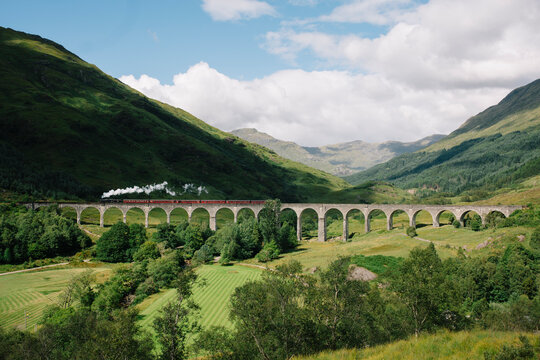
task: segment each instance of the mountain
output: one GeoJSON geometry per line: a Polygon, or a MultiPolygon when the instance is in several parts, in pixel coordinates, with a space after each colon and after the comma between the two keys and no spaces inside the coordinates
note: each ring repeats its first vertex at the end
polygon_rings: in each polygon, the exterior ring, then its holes
{"type": "Polygon", "coordinates": [[[293,142],[278,140],[267,134],[253,129],[246,128],[232,131],[233,134],[247,141],[261,145],[271,149],[281,156],[333,174],[339,176],[346,176],[386,161],[398,155],[419,150],[441,139],[445,135],[433,135],[414,142],[407,143],[392,141],[381,143],[369,143],[361,141],[355,141],[319,147],[303,147],[293,142]]]}
{"type": "Polygon", "coordinates": [[[331,197],[343,190],[354,191],[345,181],[322,171],[282,158],[272,151],[216,129],[184,111],[146,97],[50,40],[5,28],[0,29],[0,190],[8,193],[32,195],[37,198],[73,198],[98,199],[101,193],[110,189],[168,181],[173,188],[180,189],[186,183],[205,186],[208,190],[207,198],[247,198],[251,199],[277,197],[285,201],[317,201],[331,197]]]}
{"type": "Polygon", "coordinates": [[[403,189],[423,189],[450,192],[456,194],[465,190],[482,188],[487,189],[495,189],[514,184],[532,176],[540,174],[540,79],[514,90],[507,95],[501,102],[470,118],[459,128],[443,139],[418,152],[401,155],[387,162],[345,178],[352,184],[360,184],[371,180],[387,181],[403,189]]]}

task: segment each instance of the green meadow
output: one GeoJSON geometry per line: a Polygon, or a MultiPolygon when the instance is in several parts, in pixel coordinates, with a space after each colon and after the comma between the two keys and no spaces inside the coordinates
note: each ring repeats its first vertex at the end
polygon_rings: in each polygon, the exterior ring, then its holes
{"type": "MultiPolygon", "coordinates": [[[[200,323],[203,328],[207,328],[211,326],[231,326],[228,316],[228,308],[230,296],[237,287],[242,285],[248,281],[258,279],[261,275],[262,271],[256,268],[238,265],[229,266],[211,265],[202,265],[197,271],[200,281],[199,285],[195,288],[193,300],[201,307],[201,314],[200,323]]],[[[141,318],[140,323],[146,329],[151,330],[152,324],[162,306],[175,298],[176,294],[175,289],[169,289],[153,295],[146,299],[138,306],[141,318]]]]}
{"type": "Polygon", "coordinates": [[[4,328],[32,329],[39,321],[44,310],[47,306],[55,304],[59,295],[73,277],[90,268],[95,272],[98,281],[103,281],[107,278],[111,271],[112,266],[103,264],[94,266],[77,267],[65,266],[61,268],[52,268],[39,271],[34,271],[4,275],[0,276],[0,326],[4,328]]]}

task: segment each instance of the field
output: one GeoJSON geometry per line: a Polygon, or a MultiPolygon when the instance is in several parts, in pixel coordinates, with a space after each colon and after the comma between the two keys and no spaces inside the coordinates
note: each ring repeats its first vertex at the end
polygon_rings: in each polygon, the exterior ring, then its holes
{"type": "MultiPolygon", "coordinates": [[[[326,352],[312,356],[292,358],[298,360],[345,360],[364,359],[368,360],[389,359],[415,360],[420,359],[476,359],[483,360],[486,352],[490,353],[500,351],[503,345],[520,345],[519,334],[514,332],[476,331],[452,333],[446,331],[434,334],[424,335],[417,339],[413,338],[362,350],[353,349],[349,350],[340,350],[332,352],[326,352]]],[[[538,335],[526,334],[532,344],[539,341],[538,335]]]]}
{"type": "MultiPolygon", "coordinates": [[[[4,328],[11,328],[15,327],[20,329],[31,328],[39,321],[43,311],[47,306],[55,303],[58,296],[74,275],[84,272],[89,267],[82,267],[76,268],[67,266],[60,269],[56,268],[46,270],[12,274],[0,276],[0,326],[4,328]]],[[[111,266],[101,264],[92,268],[97,275],[98,281],[102,281],[107,277],[111,270],[111,266]]]]}
{"type": "MultiPolygon", "coordinates": [[[[418,237],[414,238],[407,237],[403,228],[396,228],[390,231],[382,230],[376,230],[366,234],[357,234],[349,243],[338,240],[323,243],[316,241],[303,241],[295,251],[284,254],[278,259],[268,263],[271,267],[294,259],[300,262],[306,270],[316,267],[323,268],[340,256],[349,256],[357,254],[370,255],[383,255],[401,257],[406,257],[413,248],[419,246],[426,246],[432,241],[441,257],[445,258],[457,255],[458,250],[461,246],[472,256],[488,251],[489,247],[476,250],[477,246],[486,241],[494,241],[496,247],[518,241],[518,235],[528,234],[532,229],[520,227],[507,228],[487,230],[475,232],[466,228],[457,229],[450,225],[446,225],[439,228],[434,228],[430,226],[425,226],[417,229],[418,237]]],[[[253,258],[245,262],[258,263],[253,258]]]]}
{"type": "MultiPolygon", "coordinates": [[[[237,265],[231,266],[209,265],[203,265],[198,270],[199,277],[207,283],[205,285],[197,287],[194,292],[194,300],[201,308],[201,315],[200,324],[205,328],[215,325],[227,326],[231,325],[228,319],[228,309],[229,299],[235,288],[242,285],[247,281],[258,279],[261,275],[262,271],[256,268],[237,265]]],[[[143,327],[150,330],[154,319],[159,313],[159,309],[176,296],[176,291],[173,289],[169,289],[148,298],[139,305],[141,319],[140,322],[143,327]]]]}

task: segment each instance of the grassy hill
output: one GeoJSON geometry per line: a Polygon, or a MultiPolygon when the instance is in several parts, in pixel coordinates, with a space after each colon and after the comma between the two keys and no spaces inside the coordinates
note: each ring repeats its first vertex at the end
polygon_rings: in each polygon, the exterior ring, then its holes
{"type": "Polygon", "coordinates": [[[389,141],[382,143],[369,143],[361,141],[355,141],[319,147],[304,147],[293,142],[276,139],[265,133],[260,132],[255,129],[239,129],[231,132],[235,135],[243,139],[266,147],[274,151],[281,156],[333,174],[339,176],[347,176],[386,161],[400,154],[413,152],[426,147],[444,137],[444,135],[433,135],[414,142],[405,143],[396,141],[389,141]]]}
{"type": "Polygon", "coordinates": [[[387,181],[404,189],[424,189],[449,192],[456,194],[466,190],[482,187],[491,191],[536,175],[540,174],[540,79],[525,86],[512,91],[498,104],[469,119],[458,129],[443,139],[420,151],[399,156],[387,162],[346,178],[351,184],[358,184],[371,180],[387,181]]]}
{"type": "Polygon", "coordinates": [[[315,201],[351,187],[345,181],[326,173],[283,158],[261,146],[253,144],[212,127],[184,111],[145,97],[52,41],[36,36],[0,27],[0,159],[0,188],[13,199],[19,194],[30,194],[39,198],[95,198],[108,189],[167,182],[177,189],[187,183],[206,186],[209,191],[206,198],[261,198],[278,197],[285,201],[315,201]]]}
{"type": "MultiPolygon", "coordinates": [[[[304,357],[295,357],[296,360],[343,360],[364,359],[368,360],[385,359],[409,359],[413,360],[422,359],[474,359],[485,360],[485,354],[492,355],[499,353],[504,346],[518,347],[522,345],[519,339],[519,333],[511,332],[500,332],[476,330],[468,332],[464,331],[453,333],[446,331],[435,334],[421,336],[419,339],[413,338],[362,350],[353,349],[347,350],[340,350],[333,352],[327,352],[316,355],[304,357]]],[[[538,336],[534,334],[524,334],[537,351],[540,345],[538,336]]]]}

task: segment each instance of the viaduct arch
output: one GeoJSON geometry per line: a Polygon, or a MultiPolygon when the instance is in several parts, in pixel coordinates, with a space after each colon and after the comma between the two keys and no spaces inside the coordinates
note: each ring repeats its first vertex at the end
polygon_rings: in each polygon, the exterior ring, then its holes
{"type": "MultiPolygon", "coordinates": [[[[297,238],[301,240],[301,215],[304,210],[311,209],[317,213],[318,219],[318,241],[326,241],[326,213],[333,208],[341,213],[343,220],[343,239],[348,239],[348,220],[347,215],[354,210],[358,210],[363,214],[365,221],[365,232],[370,232],[370,214],[376,210],[380,210],[386,215],[387,225],[387,230],[391,230],[393,225],[392,220],[392,214],[400,209],[409,216],[409,225],[416,228],[416,215],[423,210],[431,214],[433,227],[439,227],[439,217],[445,210],[450,212],[464,225],[464,216],[469,212],[476,212],[481,218],[482,222],[485,226],[487,216],[492,212],[498,212],[508,217],[515,211],[523,208],[522,206],[508,205],[464,205],[456,206],[412,204],[335,204],[313,203],[282,203],[281,209],[292,209],[297,214],[297,238]]],[[[69,207],[75,209],[77,216],[77,223],[80,224],[82,211],[88,208],[94,208],[98,210],[100,215],[100,226],[104,227],[104,213],[110,208],[117,208],[122,212],[124,224],[126,220],[127,212],[133,208],[141,209],[145,217],[145,226],[148,227],[150,210],[158,208],[162,209],[166,214],[169,224],[171,212],[175,209],[182,208],[187,212],[189,222],[194,211],[201,208],[206,210],[210,214],[209,228],[216,231],[216,214],[220,209],[230,209],[234,216],[234,222],[237,221],[240,210],[245,209],[250,209],[257,219],[264,204],[213,204],[151,203],[144,204],[134,203],[34,203],[24,204],[29,208],[36,209],[40,207],[57,204],[60,208],[69,207]]]]}

